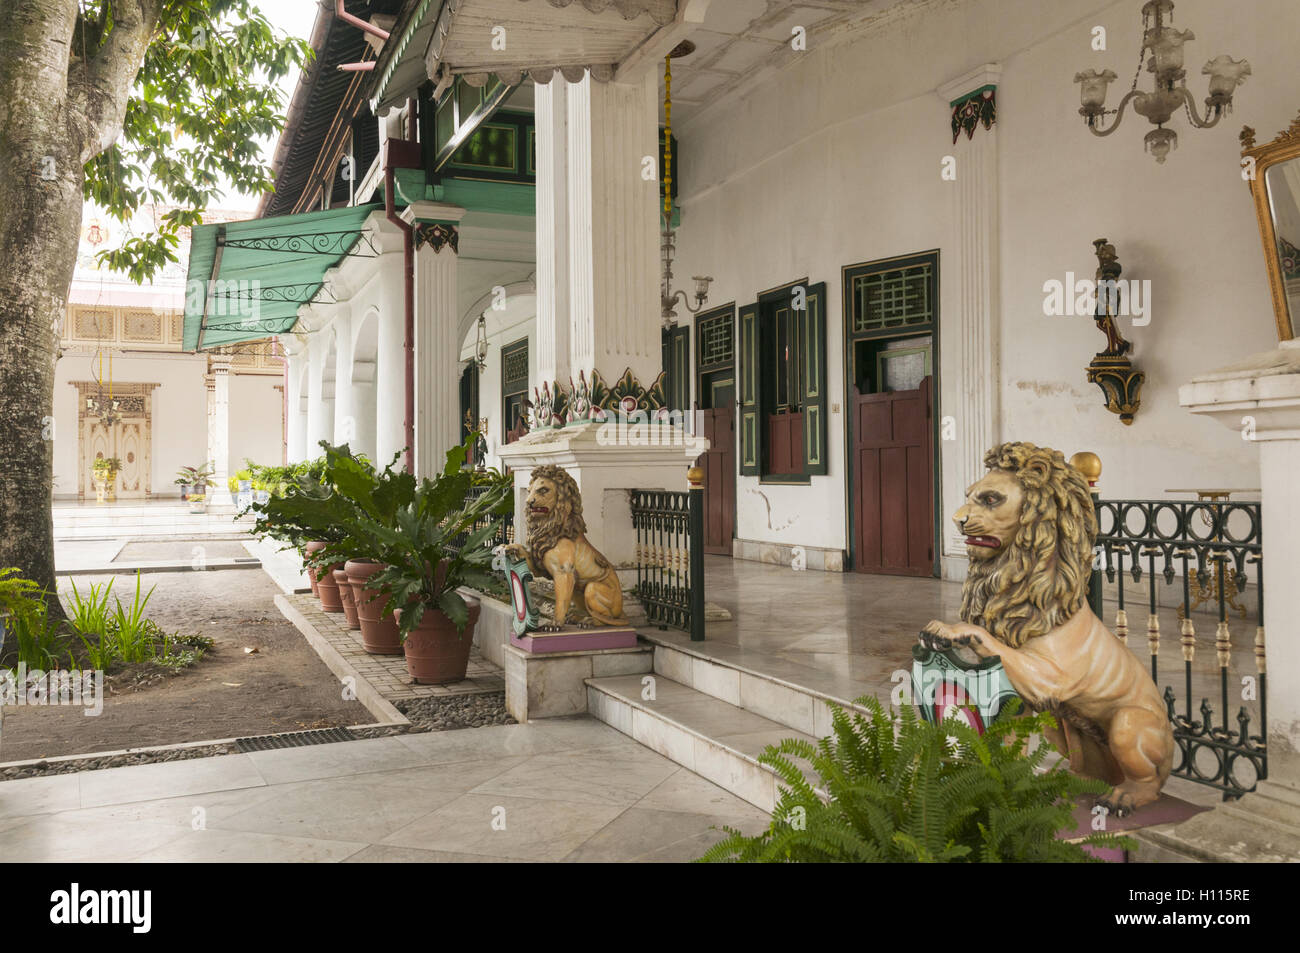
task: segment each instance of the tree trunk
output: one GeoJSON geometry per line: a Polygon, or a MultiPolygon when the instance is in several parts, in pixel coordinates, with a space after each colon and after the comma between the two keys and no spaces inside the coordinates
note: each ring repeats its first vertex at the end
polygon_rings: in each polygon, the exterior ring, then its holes
{"type": "Polygon", "coordinates": [[[14,567],[50,592],[50,607],[56,618],[64,617],[55,586],[51,497],[54,440],[76,439],[76,434],[55,434],[53,399],[58,343],[77,254],[81,218],[83,171],[82,149],[67,119],[68,45],[59,41],[70,34],[76,6],[62,2],[46,4],[21,3],[7,12],[0,33],[0,119],[0,191],[0,567],[14,567]]]}

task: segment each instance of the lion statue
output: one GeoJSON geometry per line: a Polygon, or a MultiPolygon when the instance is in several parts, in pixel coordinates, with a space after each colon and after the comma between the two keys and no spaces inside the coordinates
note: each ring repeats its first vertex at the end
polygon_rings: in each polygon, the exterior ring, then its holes
{"type": "Polygon", "coordinates": [[[526,561],[532,575],[553,579],[555,591],[555,622],[564,625],[576,600],[594,620],[607,625],[628,625],[623,612],[622,588],[616,572],[609,561],[588,541],[579,490],[572,476],[559,466],[545,465],[533,469],[526,498],[527,545],[512,544],[506,548],[512,558],[526,561]]]}
{"type": "Polygon", "coordinates": [[[930,622],[921,633],[922,643],[937,650],[966,645],[982,658],[998,656],[1014,689],[1031,709],[1052,711],[1059,725],[1047,734],[1077,774],[1105,780],[1114,787],[1099,803],[1120,817],[1157,799],[1171,771],[1175,743],[1165,704],[1142,662],[1095,616],[1086,599],[1098,522],[1086,479],[1056,451],[1021,442],[998,445],[984,456],[988,474],[971,486],[953,519],[965,537],[970,566],[963,592],[960,623],[930,622]]]}

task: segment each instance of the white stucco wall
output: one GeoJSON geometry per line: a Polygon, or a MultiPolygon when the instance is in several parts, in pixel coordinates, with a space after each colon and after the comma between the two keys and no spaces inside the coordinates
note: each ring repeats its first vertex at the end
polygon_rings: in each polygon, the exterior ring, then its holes
{"type": "MultiPolygon", "coordinates": [[[[942,157],[953,153],[949,110],[934,92],[940,85],[988,61],[1002,65],[997,124],[1000,197],[999,436],[1101,454],[1107,497],[1152,497],[1171,487],[1216,485],[1250,487],[1258,482],[1255,447],[1177,407],[1177,387],[1199,372],[1264,348],[1276,338],[1249,192],[1239,176],[1237,133],[1245,122],[1267,139],[1290,122],[1299,106],[1292,46],[1300,27],[1300,5],[1284,0],[1227,5],[1206,0],[1179,0],[1175,22],[1198,37],[1188,45],[1189,84],[1198,102],[1206,94],[1200,64],[1222,52],[1249,59],[1255,72],[1237,92],[1235,112],[1212,131],[1193,130],[1182,116],[1174,121],[1181,144],[1162,167],[1143,151],[1142,137],[1151,126],[1135,114],[1109,139],[1096,139],[1084,130],[1073,74],[1090,66],[1119,72],[1111,100],[1118,100],[1132,78],[1141,27],[1139,3],[1066,0],[971,0],[927,5],[880,32],[810,47],[788,67],[761,76],[743,94],[710,104],[679,125],[681,227],[676,274],[713,274],[710,303],[752,303],[760,292],[800,278],[827,283],[831,472],[808,487],[778,486],[738,477],[738,538],[839,548],[846,547],[842,280],[844,265],[940,249],[940,415],[954,415],[962,402],[953,390],[954,340],[942,330],[961,302],[955,268],[960,252],[950,184],[940,177],[942,157]],[[1117,245],[1126,278],[1151,279],[1154,299],[1150,326],[1122,327],[1147,378],[1136,423],[1127,428],[1102,406],[1101,391],[1084,378],[1084,367],[1104,341],[1090,319],[1045,317],[1042,284],[1069,271],[1090,278],[1096,265],[1091,241],[1104,235],[1117,245]],[[1089,45],[1094,24],[1108,28],[1109,51],[1095,53],[1089,45]]],[[[942,451],[944,524],[961,496],[953,455],[942,451]]]]}
{"type": "MultiPolygon", "coordinates": [[[[207,400],[204,382],[206,355],[159,354],[115,355],[112,367],[114,381],[124,383],[154,383],[159,385],[152,391],[151,466],[153,494],[169,497],[178,490],[173,484],[176,471],[183,466],[200,466],[207,458],[207,400]]],[[[78,424],[77,391],[70,381],[95,380],[91,355],[68,351],[56,366],[55,401],[56,430],[54,456],[55,497],[75,497],[78,489],[78,424]]],[[[93,485],[87,479],[87,491],[93,498],[93,485]]]]}
{"type": "Polygon", "coordinates": [[[280,465],[283,459],[282,392],[283,382],[282,377],[267,375],[236,375],[231,375],[229,387],[229,439],[230,473],[245,466],[246,458],[263,465],[280,465]]]}

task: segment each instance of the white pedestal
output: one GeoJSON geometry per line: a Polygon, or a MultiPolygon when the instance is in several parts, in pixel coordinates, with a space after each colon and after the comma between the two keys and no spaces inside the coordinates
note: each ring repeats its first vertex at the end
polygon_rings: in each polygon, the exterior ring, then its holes
{"type": "Polygon", "coordinates": [[[1214,418],[1260,446],[1265,614],[1268,720],[1268,779],[1259,783],[1254,793],[1168,829],[1154,828],[1140,836],[1150,860],[1263,861],[1300,859],[1300,641],[1295,637],[1300,613],[1300,590],[1292,578],[1300,559],[1300,502],[1295,489],[1295,474],[1300,468],[1300,341],[1289,341],[1272,351],[1253,356],[1233,366],[1202,375],[1180,389],[1180,403],[1192,412],[1214,418]]]}
{"type": "Polygon", "coordinates": [[[581,492],[588,539],[620,570],[635,568],[635,533],[632,527],[629,490],[636,489],[687,490],[687,469],[708,446],[708,441],[667,425],[645,424],[639,429],[615,424],[588,423],[556,429],[535,430],[516,442],[498,448],[498,456],[514,471],[516,495],[516,539],[524,539],[526,532],[523,499],[534,467],[551,464],[561,466],[575,479],[581,492]]]}

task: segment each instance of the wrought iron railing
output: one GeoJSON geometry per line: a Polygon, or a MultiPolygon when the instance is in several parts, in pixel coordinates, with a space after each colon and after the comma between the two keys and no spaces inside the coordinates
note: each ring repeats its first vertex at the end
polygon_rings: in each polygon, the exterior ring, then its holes
{"type": "MultiPolygon", "coordinates": [[[[497,531],[488,543],[490,547],[514,542],[514,525],[512,516],[508,514],[504,516],[484,515],[463,532],[455,537],[449,548],[459,551],[471,534],[495,520],[501,521],[497,531]]],[[[465,498],[465,504],[468,505],[492,489],[489,485],[470,486],[465,498]]]]}
{"type": "Polygon", "coordinates": [[[1128,644],[1129,628],[1125,576],[1140,588],[1145,576],[1147,613],[1146,634],[1152,677],[1160,686],[1160,582],[1171,588],[1181,573],[1181,604],[1176,608],[1183,669],[1181,705],[1172,683],[1163,689],[1177,745],[1173,775],[1219,789],[1227,800],[1252,791],[1257,780],[1267,777],[1267,720],[1261,504],[1254,501],[1097,501],[1100,532],[1097,541],[1099,563],[1094,572],[1094,596],[1100,592],[1100,576],[1115,585],[1118,607],[1114,624],[1116,634],[1128,644]],[[1234,648],[1243,656],[1245,646],[1233,643],[1233,628],[1244,629],[1249,612],[1242,599],[1253,601],[1256,623],[1252,646],[1258,679],[1242,679],[1242,703],[1231,726],[1229,690],[1234,648]],[[1207,602],[1218,617],[1214,636],[1215,666],[1196,665],[1198,644],[1194,614],[1207,602]],[[1209,703],[1217,673],[1218,711],[1209,703]],[[1201,694],[1200,706],[1194,709],[1194,696],[1201,694]]]}
{"type": "Polygon", "coordinates": [[[636,538],[637,595],[645,609],[647,620],[661,628],[673,627],[688,632],[692,640],[702,640],[704,636],[703,510],[703,484],[698,480],[699,470],[692,470],[692,487],[689,491],[631,490],[631,512],[636,538]]]}

